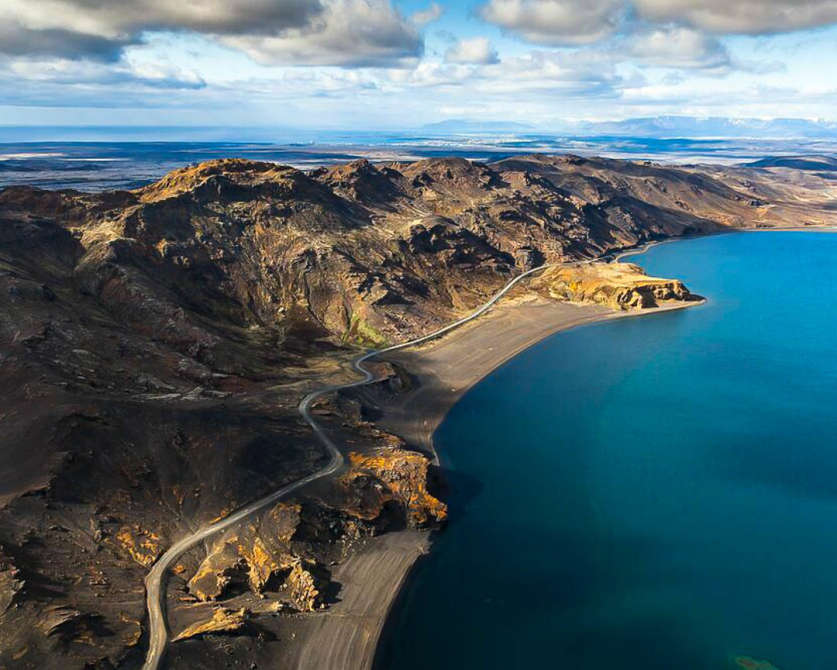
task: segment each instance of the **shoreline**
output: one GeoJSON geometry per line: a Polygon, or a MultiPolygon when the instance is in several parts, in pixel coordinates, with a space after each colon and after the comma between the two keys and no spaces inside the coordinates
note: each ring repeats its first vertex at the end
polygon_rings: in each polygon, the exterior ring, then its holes
{"type": "MultiPolygon", "coordinates": [[[[463,326],[439,339],[416,347],[387,354],[380,359],[400,367],[408,373],[414,385],[406,392],[384,397],[374,386],[355,389],[364,401],[382,413],[375,423],[385,430],[402,437],[410,448],[418,449],[432,456],[437,467],[440,460],[434,446],[433,435],[449,411],[467,391],[506,362],[528,348],[557,333],[610,320],[649,316],[701,305],[706,300],[682,302],[639,311],[625,312],[598,305],[583,305],[554,301],[527,293],[514,293],[484,317],[463,326]]],[[[316,667],[323,670],[370,669],[377,666],[381,640],[395,610],[404,585],[420,559],[430,551],[433,532],[405,530],[382,535],[335,570],[334,577],[341,584],[340,601],[296,633],[297,646],[289,657],[287,667],[299,668],[316,667]]]]}
{"type": "MultiPolygon", "coordinates": [[[[403,438],[409,447],[425,451],[438,467],[441,461],[433,440],[435,432],[449,411],[467,391],[519,353],[557,333],[616,319],[641,317],[705,305],[707,299],[630,312],[622,312],[595,305],[582,305],[552,301],[529,294],[511,294],[482,318],[428,343],[386,355],[380,359],[397,365],[410,375],[415,385],[407,392],[385,398],[375,394],[373,386],[360,389],[365,401],[382,412],[375,424],[403,438]],[[503,346],[479,347],[485,340],[501,342],[503,346]]],[[[351,573],[374,575],[377,595],[386,599],[368,598],[365,611],[347,615],[337,611],[331,621],[303,633],[295,659],[313,660],[310,650],[324,648],[323,641],[348,636],[348,645],[341,645],[339,662],[317,654],[317,667],[332,670],[348,667],[369,670],[379,667],[382,640],[393,621],[392,615],[404,593],[404,586],[421,559],[432,549],[432,531],[398,531],[381,537],[348,562],[354,561],[351,573]],[[365,629],[359,639],[353,626],[340,630],[337,619],[345,623],[353,616],[362,621],[365,629]],[[411,553],[396,566],[389,555],[398,544],[411,553]]],[[[707,234],[657,240],[614,254],[609,261],[616,262],[641,254],[656,246],[688,239],[741,232],[837,232],[837,226],[807,226],[794,228],[734,228],[707,234]]],[[[370,590],[369,584],[349,578],[342,582],[346,594],[370,590]]],[[[300,663],[291,667],[308,667],[300,663]]]]}
{"type": "MultiPolygon", "coordinates": [[[[467,412],[456,414],[457,425],[450,435],[451,441],[451,446],[461,446],[462,440],[473,442],[470,450],[470,455],[466,454],[466,461],[470,461],[470,468],[467,463],[459,463],[460,458],[455,456],[458,471],[468,475],[470,480],[474,478],[474,466],[477,472],[477,479],[472,481],[478,482],[480,488],[484,487],[488,493],[487,498],[491,501],[487,503],[482,499],[482,494],[468,494],[462,504],[466,507],[474,506],[478,508],[494,509],[498,514],[498,519],[503,517],[503,525],[497,527],[503,529],[504,533],[488,534],[492,537],[488,543],[484,542],[475,544],[476,540],[485,534],[480,532],[481,524],[485,526],[486,516],[478,514],[464,515],[472,517],[470,521],[463,519],[462,523],[468,528],[457,533],[457,537],[443,542],[444,548],[440,545],[437,549],[446,555],[438,557],[441,559],[414,565],[412,575],[408,574],[407,579],[415,580],[408,588],[404,588],[392,605],[390,610],[394,613],[386,623],[379,642],[378,654],[372,670],[380,670],[395,667],[394,663],[399,659],[409,665],[419,665],[416,661],[410,660],[417,657],[427,663],[432,657],[426,656],[422,650],[424,646],[420,642],[434,636],[433,629],[439,630],[451,630],[456,631],[459,624],[461,633],[446,636],[436,645],[430,645],[430,650],[440,645],[442,649],[455,650],[451,653],[456,654],[457,644],[461,649],[463,635],[467,637],[468,629],[473,626],[460,626],[462,621],[468,621],[472,613],[480,610],[484,622],[490,621],[496,618],[496,611],[492,614],[489,610],[499,607],[503,609],[516,608],[524,612],[531,612],[531,600],[510,597],[505,601],[501,595],[499,603],[494,603],[490,598],[485,598],[484,603],[491,603],[485,607],[486,614],[482,614],[483,603],[482,599],[486,592],[485,588],[480,588],[480,584],[494,584],[491,577],[493,564],[484,556],[491,556],[491,552],[487,553],[482,549],[490,549],[502,537],[505,546],[516,546],[508,543],[508,527],[516,521],[515,517],[524,519],[528,516],[524,508],[513,507],[513,511],[507,518],[500,512],[504,510],[505,501],[510,493],[514,495],[514,486],[507,492],[508,483],[517,481],[519,488],[520,477],[526,478],[526,471],[532,472],[539,471],[538,467],[533,470],[530,463],[525,470],[515,469],[516,475],[509,479],[509,474],[496,464],[494,460],[502,464],[503,460],[502,453],[507,452],[508,440],[497,438],[497,433],[491,431],[500,431],[503,435],[510,420],[513,425],[514,433],[528,436],[527,430],[524,423],[520,426],[514,424],[514,414],[502,412],[502,416],[507,420],[494,422],[490,419],[493,413],[492,406],[498,403],[504,405],[503,398],[511,396],[522,396],[522,400],[528,400],[525,395],[515,391],[515,387],[520,382],[519,375],[510,375],[508,369],[502,374],[503,384],[498,383],[500,379],[495,379],[488,385],[492,386],[489,393],[479,395],[485,395],[479,403],[465,401],[469,406],[467,412]],[[457,593],[463,589],[460,572],[464,570],[466,575],[470,575],[468,561],[474,552],[481,558],[477,561],[479,569],[475,568],[474,576],[471,580],[471,585],[468,579],[463,580],[470,584],[461,595],[457,593]],[[445,619],[444,599],[451,593],[458,594],[454,600],[460,601],[466,605],[452,606],[454,614],[450,615],[445,619]],[[485,446],[491,455],[487,462],[481,453],[485,446]],[[489,429],[481,428],[480,424],[488,422],[489,429]],[[417,613],[412,610],[416,605],[421,610],[417,613]],[[428,621],[433,621],[433,628],[428,627],[428,621]],[[442,615],[437,614],[441,604],[442,615]],[[427,592],[432,594],[431,599],[426,596],[427,592]],[[485,468],[486,464],[491,465],[491,469],[485,468]],[[479,476],[480,471],[487,477],[479,476]],[[471,497],[475,495],[479,495],[479,499],[471,497]],[[442,619],[437,620],[437,616],[442,616],[442,619]],[[409,608],[405,610],[399,609],[404,607],[409,608]],[[524,605],[530,609],[523,609],[524,605]],[[416,568],[420,565],[420,570],[416,568]],[[483,467],[486,471],[482,472],[483,467]]],[[[577,360],[567,355],[568,342],[563,337],[552,342],[527,356],[526,365],[518,365],[513,369],[519,372],[526,380],[526,386],[542,389],[549,386],[549,379],[555,379],[554,372],[549,364],[544,362],[548,359],[572,361],[577,360]],[[552,374],[549,378],[537,373],[539,363],[546,366],[552,374]]],[[[674,346],[669,347],[667,342],[663,349],[676,352],[688,351],[693,341],[683,338],[684,334],[690,335],[703,329],[706,325],[706,320],[713,322],[717,321],[717,317],[710,317],[709,314],[716,314],[717,310],[710,312],[702,312],[702,316],[696,314],[694,319],[678,322],[656,322],[656,326],[660,326],[667,332],[676,332],[679,339],[674,340],[674,346]]],[[[534,577],[526,584],[526,588],[522,589],[522,593],[528,594],[527,589],[537,588],[536,577],[542,577],[545,565],[551,567],[551,563],[548,562],[550,555],[554,556],[556,551],[560,552],[561,540],[540,555],[537,561],[530,559],[524,552],[525,559],[510,565],[503,564],[504,571],[515,576],[515,580],[508,580],[497,582],[503,586],[517,586],[519,574],[525,574],[531,564],[535,564],[540,568],[533,573],[534,577]]],[[[586,352],[580,355],[578,360],[583,360],[588,363],[587,358],[598,358],[596,351],[609,351],[613,342],[620,341],[622,337],[619,332],[607,332],[607,338],[592,338],[596,345],[591,347],[586,341],[591,335],[592,331],[585,331],[585,334],[577,333],[575,337],[575,343],[580,351],[586,352]]],[[[586,402],[589,396],[597,399],[602,397],[603,388],[606,395],[612,386],[609,381],[603,385],[599,384],[592,393],[585,387],[584,383],[578,384],[578,379],[590,378],[590,364],[583,367],[568,367],[568,377],[573,380],[572,389],[581,393],[582,402],[586,402]]],[[[562,610],[560,616],[564,618],[576,615],[579,611],[586,612],[588,601],[598,604],[611,602],[606,598],[618,598],[624,595],[617,590],[617,595],[611,595],[613,589],[608,590],[604,589],[595,591],[591,590],[590,598],[585,591],[583,600],[580,596],[577,602],[571,598],[566,613],[562,610]]],[[[755,266],[759,264],[758,258],[760,258],[764,250],[760,247],[754,256],[754,249],[746,247],[747,241],[744,237],[737,240],[715,240],[714,242],[725,246],[719,247],[723,250],[735,249],[737,254],[736,260],[747,259],[748,263],[755,266]]],[[[624,368],[631,376],[634,369],[638,369],[644,366],[651,356],[653,361],[660,357],[665,357],[656,345],[652,347],[638,358],[624,358],[624,368]],[[639,366],[634,365],[636,361],[640,361],[639,366]]],[[[636,392],[637,384],[629,384],[619,388],[616,400],[609,405],[625,408],[624,396],[638,397],[636,392]]],[[[557,444],[561,444],[561,441],[579,434],[577,430],[582,430],[585,425],[590,425],[590,417],[575,420],[578,425],[564,430],[558,437],[554,438],[559,440],[557,444]]],[[[588,631],[582,623],[578,629],[574,628],[567,636],[565,647],[571,649],[577,653],[577,648],[573,647],[573,643],[588,631]]],[[[561,383],[556,390],[552,390],[552,394],[545,394],[546,401],[538,405],[539,412],[543,415],[543,407],[549,408],[549,402],[561,402],[559,394],[563,393],[561,383]]],[[[622,473],[618,470],[614,470],[611,465],[610,469],[605,470],[606,474],[599,479],[595,480],[597,486],[606,490],[612,483],[612,479],[607,476],[616,473],[618,478],[622,473]]],[[[632,494],[626,486],[617,496],[609,494],[602,499],[613,507],[619,505],[621,500],[632,494]]],[[[602,607],[601,621],[595,622],[606,637],[609,631],[608,626],[610,624],[609,611],[606,607],[602,607]]],[[[643,329],[633,332],[634,338],[627,341],[641,348],[648,340],[648,333],[643,329]]],[[[806,230],[791,229],[790,231],[778,230],[767,232],[807,232],[828,234],[837,232],[837,228],[810,228],[806,230]]],[[[621,371],[615,375],[617,380],[624,380],[623,361],[616,357],[614,365],[605,364],[604,369],[621,371]]],[[[496,636],[514,638],[515,632],[502,626],[502,621],[494,628],[488,625],[496,636]]],[[[783,255],[787,255],[787,249],[783,246],[791,240],[776,235],[770,242],[765,242],[766,245],[777,245],[783,255]]],[[[549,493],[547,486],[544,481],[538,481],[533,490],[539,491],[540,498],[533,496],[532,500],[527,500],[528,503],[544,500],[550,500],[539,490],[543,489],[549,493]]],[[[612,540],[614,530],[609,527],[596,534],[596,541],[601,540],[605,545],[612,540]]],[[[646,373],[646,377],[642,381],[645,386],[658,383],[657,378],[662,379],[664,375],[655,369],[653,373],[646,373]]],[[[706,280],[707,275],[711,279],[716,270],[713,263],[708,263],[696,277],[704,276],[704,281],[709,281],[709,285],[714,285],[712,281],[706,280]],[[706,267],[711,268],[707,272],[706,267]]],[[[577,461],[570,458],[571,467],[585,474],[589,459],[582,459],[577,461]]],[[[572,526],[561,525],[556,531],[558,538],[562,533],[575,540],[574,532],[578,529],[572,526]]],[[[741,294],[738,296],[748,295],[751,288],[744,281],[743,286],[732,284],[738,289],[744,289],[743,293],[739,290],[733,290],[732,295],[741,294]]],[[[549,461],[542,459],[550,466],[547,471],[562,471],[561,461],[549,461]]],[[[683,254],[678,257],[688,264],[689,259],[694,257],[693,250],[687,249],[678,251],[683,254]]],[[[709,288],[713,296],[717,291],[721,291],[717,297],[721,300],[728,292],[724,290],[729,286],[719,286],[715,285],[714,289],[709,288]]],[[[822,254],[822,247],[816,238],[808,238],[807,245],[811,248],[815,249],[822,254]]],[[[620,418],[634,419],[636,414],[629,410],[636,410],[638,406],[628,405],[628,408],[620,418]]],[[[659,478],[670,480],[672,471],[667,468],[658,471],[655,475],[659,478]]],[[[802,268],[803,276],[809,271],[811,265],[809,257],[803,256],[806,262],[796,263],[802,268]]],[[[680,384],[678,379],[682,378],[682,370],[690,371],[688,367],[684,368],[680,367],[673,376],[669,374],[670,379],[673,379],[675,384],[680,384]]],[[[603,450],[596,453],[595,460],[606,463],[610,452],[603,450]]],[[[755,277],[762,278],[757,274],[753,275],[754,268],[747,267],[739,280],[755,277]]],[[[640,250],[630,252],[624,255],[635,255],[653,247],[659,243],[649,243],[640,250]]],[[[577,557],[573,557],[563,566],[564,570],[568,570],[569,563],[573,564],[573,569],[577,569],[578,562],[577,557]]],[[[626,622],[619,621],[627,630],[631,631],[635,620],[626,618],[626,622]]],[[[579,446],[584,453],[584,439],[577,444],[573,444],[572,454],[577,454],[579,446]]],[[[545,599],[537,601],[535,608],[540,607],[549,609],[550,605],[545,599]]],[[[490,664],[497,659],[489,653],[483,654],[482,659],[490,664]]],[[[574,471],[571,475],[565,476],[563,483],[571,480],[576,482],[578,473],[574,471]]],[[[546,519],[549,515],[549,507],[538,508],[539,513],[546,519]],[[548,510],[544,514],[543,509],[548,510]]],[[[739,327],[752,318],[752,308],[743,320],[739,318],[739,327]]],[[[645,401],[656,397],[652,394],[647,398],[643,395],[641,407],[649,407],[645,401]]],[[[742,479],[736,484],[742,487],[752,484],[750,480],[742,479]]],[[[440,444],[441,449],[455,455],[457,450],[447,450],[447,444],[440,444]]],[[[713,260],[722,259],[722,263],[727,259],[727,255],[713,255],[713,260]]],[[[562,499],[565,503],[569,500],[576,500],[578,496],[571,493],[570,496],[562,499]]],[[[576,416],[571,408],[567,414],[562,415],[562,419],[576,416]]],[[[514,446],[518,449],[525,446],[525,438],[520,440],[520,445],[516,441],[514,446]]],[[[592,514],[599,514],[599,507],[594,500],[592,514]]],[[[697,417],[698,425],[702,417],[698,411],[694,417],[690,417],[690,423],[697,417]]],[[[693,464],[691,460],[687,462],[676,462],[676,466],[684,465],[688,466],[693,464]]],[[[765,232],[765,230],[745,230],[729,232],[765,232]]],[[[755,313],[763,315],[767,310],[759,307],[755,313]]],[[[581,513],[588,511],[572,507],[572,512],[581,513]]],[[[672,266],[672,257],[666,255],[667,261],[666,265],[672,266]]],[[[595,409],[591,417],[595,418],[602,413],[595,409]]],[[[653,494],[648,500],[652,506],[656,503],[653,494]]],[[[480,646],[478,639],[470,639],[476,647],[480,646]]],[[[509,659],[519,660],[518,656],[509,653],[509,659]]],[[[601,444],[608,444],[607,436],[600,440],[601,444]]],[[[686,537],[686,547],[692,541],[692,537],[686,537]]],[[[670,276],[671,266],[668,271],[663,272],[663,276],[670,276]]],[[[663,439],[667,439],[668,433],[664,431],[661,435],[663,439]]],[[[643,436],[635,440],[642,446],[643,436]]],[[[542,456],[539,450],[538,455],[538,464],[540,464],[542,456]]],[[[676,558],[667,559],[676,564],[679,553],[676,558]]],[[[654,554],[653,545],[648,545],[652,547],[647,553],[654,554]]],[[[748,658],[739,653],[735,658],[748,658]]],[[[655,323],[648,324],[652,330],[655,329],[655,323]]],[[[636,588],[642,589],[644,584],[638,583],[636,588]]],[[[539,442],[548,444],[547,440],[541,438],[539,442]]],[[[528,633],[530,628],[526,625],[524,635],[528,633]]],[[[649,452],[642,452],[642,457],[647,457],[649,452]]],[[[520,535],[513,535],[514,539],[520,540],[520,535]]],[[[824,245],[827,238],[819,238],[824,245]]],[[[754,403],[753,407],[762,407],[763,405],[754,403]]],[[[562,371],[563,367],[557,366],[555,370],[562,371]]],[[[753,639],[758,639],[758,628],[753,639]]],[[[625,573],[613,572],[620,577],[625,573]]],[[[693,589],[693,584],[689,581],[688,587],[693,589]]],[[[644,572],[642,577],[638,578],[637,582],[641,581],[645,575],[644,572]]],[[[677,401],[682,403],[683,399],[678,396],[677,401]]],[[[545,535],[539,536],[539,540],[549,536],[545,535]]],[[[636,316],[644,316],[645,312],[641,312],[636,316]]],[[[538,550],[544,542],[538,542],[538,550]]],[[[534,509],[531,505],[527,505],[527,509],[534,509]]],[[[631,352],[639,350],[630,347],[631,352]]],[[[521,453],[525,455],[527,450],[523,449],[521,453]]],[[[664,384],[660,383],[660,388],[665,388],[664,384]]],[[[499,644],[498,649],[502,648],[504,644],[499,644]]],[[[747,372],[746,363],[743,372],[747,372]]],[[[522,624],[519,631],[525,629],[522,624]]],[[[548,634],[548,630],[539,632],[548,634]]],[[[537,426],[537,419],[532,420],[537,426]]],[[[551,437],[551,433],[543,433],[551,437]]],[[[635,486],[631,485],[630,489],[635,489],[635,486]]],[[[584,573],[583,564],[582,560],[582,573],[584,573]]],[[[663,243],[677,240],[667,240],[663,243]]],[[[447,427],[442,431],[447,433],[447,427]]],[[[509,432],[511,436],[512,429],[510,427],[509,432]]],[[[709,489],[713,494],[715,489],[709,489]]],[[[741,601],[746,603],[746,597],[741,601]]],[[[728,658],[733,658],[731,652],[728,658]]],[[[706,304],[706,300],[699,304],[706,304]]],[[[568,518],[577,518],[576,515],[568,518]]],[[[677,647],[674,652],[680,651],[677,647]]],[[[687,598],[686,605],[690,602],[687,598]]],[[[676,262],[674,266],[680,266],[676,262]]],[[[608,571],[612,566],[608,565],[608,571]]],[[[631,574],[628,578],[634,578],[631,574]]],[[[405,580],[405,584],[411,584],[405,580]]],[[[665,397],[671,398],[670,394],[665,397]]],[[[674,499],[680,501],[679,497],[674,499]]],[[[699,279],[692,279],[693,282],[699,279]]],[[[514,441],[513,437],[508,438],[514,441]]],[[[745,357],[745,361],[750,360],[745,357]]],[[[608,364],[611,359],[607,359],[608,364]]],[[[603,551],[607,551],[607,546],[603,551]]],[[[571,666],[573,661],[569,661],[571,666]]],[[[754,282],[753,287],[757,286],[754,282]]],[[[615,260],[619,260],[620,256],[615,260]]],[[[665,367],[665,363],[661,368],[665,367]]]]}

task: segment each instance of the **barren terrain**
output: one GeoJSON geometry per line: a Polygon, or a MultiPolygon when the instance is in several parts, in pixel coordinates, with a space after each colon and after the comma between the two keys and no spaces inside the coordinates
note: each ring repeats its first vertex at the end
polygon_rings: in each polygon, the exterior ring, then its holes
{"type": "Polygon", "coordinates": [[[679,282],[579,266],[580,262],[651,241],[739,228],[837,225],[832,182],[814,172],[781,167],[691,168],[568,156],[524,156],[486,165],[453,158],[377,166],[363,161],[307,173],[272,164],[227,159],[180,170],[140,190],[96,194],[15,187],[0,191],[0,373],[4,400],[0,457],[0,665],[13,668],[139,667],[148,641],[142,577],[165,548],[194,529],[322,466],[328,455],[296,412],[299,399],[310,390],[354,378],[349,363],[359,351],[416,337],[463,316],[519,273],[544,264],[563,265],[508,297],[481,336],[478,321],[433,346],[399,354],[378,367],[387,380],[362,392],[344,393],[319,401],[314,413],[349,456],[347,468],[184,555],[169,581],[168,617],[174,642],[167,657],[170,667],[315,667],[325,651],[300,644],[320,628],[340,641],[326,656],[369,660],[390,599],[407,569],[445,515],[440,478],[428,445],[432,430],[459,393],[497,364],[551,331],[611,314],[658,307],[690,297],[679,282]],[[374,575],[377,596],[355,591],[374,575]]]}

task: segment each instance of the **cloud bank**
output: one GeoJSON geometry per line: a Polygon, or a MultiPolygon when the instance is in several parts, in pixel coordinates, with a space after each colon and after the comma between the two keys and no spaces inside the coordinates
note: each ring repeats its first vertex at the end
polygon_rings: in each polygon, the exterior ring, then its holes
{"type": "Polygon", "coordinates": [[[498,54],[487,38],[480,37],[459,40],[456,44],[448,49],[445,54],[445,61],[449,63],[472,64],[480,64],[485,65],[498,63],[499,59],[498,54]]]}
{"type": "Polygon", "coordinates": [[[837,0],[490,0],[478,11],[485,20],[523,39],[536,44],[559,45],[588,43],[600,40],[621,29],[629,29],[632,21],[689,27],[716,34],[739,34],[754,35],[790,32],[837,23],[837,0]]]}
{"type": "Polygon", "coordinates": [[[553,45],[584,44],[597,41],[613,32],[618,26],[625,4],[620,0],[491,0],[480,9],[481,16],[487,21],[536,44],[553,45]]]}
{"type": "Polygon", "coordinates": [[[683,23],[714,33],[754,35],[787,32],[837,23],[837,0],[634,0],[633,4],[640,16],[650,21],[683,23]]]}
{"type": "MultiPolygon", "coordinates": [[[[116,61],[127,46],[140,43],[147,32],[165,31],[198,33],[245,52],[259,62],[343,66],[398,66],[421,55],[423,46],[416,24],[402,17],[389,0],[193,0],[186,2],[167,0],[132,0],[126,3],[107,0],[4,0],[0,14],[0,52],[13,56],[51,56],[73,59],[83,58],[116,61]]],[[[419,20],[430,20],[435,10],[431,7],[419,20]]]]}
{"type": "Polygon", "coordinates": [[[668,113],[759,114],[833,115],[837,92],[827,73],[811,66],[837,57],[837,27],[837,0],[475,0],[464,10],[459,0],[427,0],[406,10],[402,0],[0,0],[0,103],[28,122],[26,107],[160,109],[159,120],[175,108],[201,119],[215,109],[223,120],[250,113],[262,123],[312,121],[315,114],[329,122],[343,111],[353,124],[383,114],[402,124],[406,107],[436,115],[447,109],[458,115],[503,113],[527,122],[539,116],[574,114],[580,116],[668,113]]]}

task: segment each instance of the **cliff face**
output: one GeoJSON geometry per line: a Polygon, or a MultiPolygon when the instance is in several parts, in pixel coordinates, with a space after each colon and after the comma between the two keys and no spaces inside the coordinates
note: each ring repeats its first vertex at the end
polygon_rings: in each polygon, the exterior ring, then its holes
{"type": "MultiPolygon", "coordinates": [[[[298,399],[307,391],[346,377],[351,343],[371,345],[404,340],[459,317],[521,271],[548,262],[577,261],[645,241],[757,221],[761,224],[803,220],[784,190],[759,177],[593,159],[537,156],[480,164],[458,159],[436,159],[407,164],[372,165],[363,161],[306,173],[288,167],[238,160],[215,161],[173,172],[161,181],[136,191],[89,194],[8,187],[0,192],[0,390],[4,399],[0,447],[0,666],[41,668],[128,663],[137,660],[145,608],[140,584],[147,568],[174,539],[258,496],[319,468],[327,457],[297,414],[298,399]]],[[[428,460],[368,424],[361,409],[337,401],[319,406],[320,418],[355,452],[348,472],[325,489],[288,502],[276,519],[265,518],[184,559],[171,583],[183,599],[261,592],[279,583],[294,609],[318,608],[329,588],[323,569],[369,535],[406,524],[427,525],[444,518],[444,506],[428,489],[428,460]]],[[[572,277],[553,275],[543,290],[562,299],[594,300],[629,308],[681,292],[679,285],[607,283],[578,291],[572,277]]],[[[218,617],[238,626],[237,606],[218,617]]]]}
{"type": "Polygon", "coordinates": [[[386,447],[373,450],[365,454],[354,452],[349,453],[349,467],[340,482],[354,494],[346,497],[351,501],[357,501],[356,505],[349,505],[348,511],[360,518],[377,519],[383,514],[387,505],[393,502],[401,508],[408,524],[414,527],[424,527],[430,524],[443,521],[447,515],[447,506],[429,493],[427,488],[429,461],[421,454],[394,447],[386,447]]]}
{"type": "Polygon", "coordinates": [[[588,263],[551,267],[530,282],[533,289],[554,299],[583,303],[603,304],[617,310],[633,310],[664,306],[669,301],[683,302],[700,300],[700,296],[693,296],[681,281],[647,276],[640,266],[624,263],[588,263]]]}

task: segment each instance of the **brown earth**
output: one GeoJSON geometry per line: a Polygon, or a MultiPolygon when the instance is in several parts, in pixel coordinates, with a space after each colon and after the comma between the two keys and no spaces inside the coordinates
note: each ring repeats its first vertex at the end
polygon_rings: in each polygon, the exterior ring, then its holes
{"type": "MultiPolygon", "coordinates": [[[[573,263],[654,240],[738,227],[833,225],[837,214],[827,206],[834,186],[815,175],[765,169],[675,168],[650,164],[574,157],[524,156],[486,165],[453,158],[376,166],[363,161],[307,173],[268,163],[226,159],[180,170],[141,190],[95,194],[16,187],[0,190],[0,388],[4,399],[0,447],[0,666],[17,668],[136,667],[143,656],[145,570],[172,541],[249,501],[320,467],[328,457],[295,411],[303,393],[353,376],[347,364],[360,346],[402,341],[459,318],[520,272],[547,262],[573,263]]],[[[284,520],[259,519],[184,556],[169,585],[173,634],[214,616],[213,597],[232,613],[245,607],[247,620],[235,638],[210,633],[174,644],[171,665],[213,657],[213,651],[242,644],[254,654],[269,645],[262,617],[293,623],[335,603],[339,567],[374,544],[370,537],[411,526],[433,526],[444,515],[428,455],[419,454],[414,413],[390,411],[382,424],[367,395],[345,395],[319,403],[317,415],[353,455],[351,469],[288,500],[284,520]]],[[[398,406],[416,369],[399,365],[375,393],[391,395],[390,406],[398,406]]],[[[554,281],[547,294],[597,302],[602,291],[561,293],[554,281]]],[[[543,313],[567,306],[544,302],[543,313]]],[[[292,647],[281,629],[270,634],[292,647]]]]}

